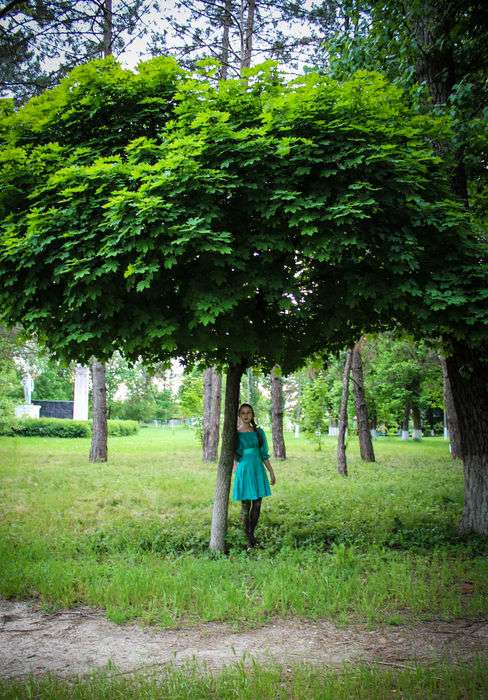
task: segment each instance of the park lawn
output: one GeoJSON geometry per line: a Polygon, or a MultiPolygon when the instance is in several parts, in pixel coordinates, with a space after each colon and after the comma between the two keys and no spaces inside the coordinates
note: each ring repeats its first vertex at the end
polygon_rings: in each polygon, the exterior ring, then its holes
{"type": "Polygon", "coordinates": [[[168,626],[214,620],[228,621],[238,626],[258,624],[274,616],[297,615],[304,618],[330,618],[342,625],[352,621],[398,624],[415,619],[475,617],[488,611],[488,567],[486,543],[477,538],[459,539],[455,528],[462,510],[462,465],[451,461],[446,444],[440,437],[405,443],[396,438],[379,438],[375,443],[377,464],[361,464],[355,438],[349,443],[350,477],[344,480],[335,471],[335,439],[326,439],[320,453],[310,442],[287,435],[288,461],[275,463],[278,480],[273,497],[265,500],[258,532],[263,548],[250,554],[245,551],[237,504],[230,504],[229,556],[212,555],[207,549],[216,466],[202,463],[195,433],[190,429],[142,428],[137,436],[110,438],[108,464],[88,464],[89,439],[27,438],[0,438],[0,595],[11,598],[38,598],[46,609],[87,604],[104,608],[112,621],[136,620],[168,626]]]}
{"type": "Polygon", "coordinates": [[[89,676],[64,680],[51,675],[18,681],[0,680],[0,697],[6,700],[19,700],[35,698],[39,700],[110,700],[114,698],[156,700],[167,698],[173,700],[229,700],[237,698],[252,700],[302,700],[307,697],[323,700],[340,700],[361,699],[390,700],[394,698],[453,700],[488,697],[488,665],[486,660],[478,659],[473,662],[449,665],[441,663],[404,669],[381,669],[377,667],[344,667],[338,671],[301,664],[290,667],[281,667],[275,664],[236,664],[218,673],[210,673],[195,665],[181,668],[171,667],[149,673],[119,674],[116,668],[94,673],[89,676]]]}

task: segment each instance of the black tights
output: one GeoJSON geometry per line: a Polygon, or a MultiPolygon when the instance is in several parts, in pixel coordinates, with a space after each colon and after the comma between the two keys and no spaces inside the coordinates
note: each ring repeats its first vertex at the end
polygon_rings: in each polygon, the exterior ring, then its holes
{"type": "Polygon", "coordinates": [[[241,501],[241,515],[247,539],[250,546],[255,546],[256,542],[254,536],[254,532],[259,519],[262,499],[260,498],[253,500],[245,500],[241,501]]]}

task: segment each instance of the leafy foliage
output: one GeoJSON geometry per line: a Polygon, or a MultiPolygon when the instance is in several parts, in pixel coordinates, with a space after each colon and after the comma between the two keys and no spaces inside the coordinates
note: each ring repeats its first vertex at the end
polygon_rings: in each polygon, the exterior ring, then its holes
{"type": "Polygon", "coordinates": [[[449,166],[433,151],[432,138],[450,138],[447,120],[414,112],[400,90],[375,73],[360,72],[344,83],[311,73],[285,85],[271,63],[248,71],[243,79],[215,83],[205,73],[186,75],[168,58],[140,64],[137,74],[122,70],[112,59],[77,68],[62,84],[2,120],[5,189],[0,249],[0,297],[8,323],[22,321],[28,330],[36,330],[66,358],[108,357],[118,347],[131,359],[161,360],[175,354],[216,364],[241,360],[268,368],[278,362],[286,373],[314,350],[351,343],[366,330],[402,323],[418,334],[443,334],[480,340],[485,335],[486,305],[485,269],[479,264],[481,243],[449,188],[449,166]]]}

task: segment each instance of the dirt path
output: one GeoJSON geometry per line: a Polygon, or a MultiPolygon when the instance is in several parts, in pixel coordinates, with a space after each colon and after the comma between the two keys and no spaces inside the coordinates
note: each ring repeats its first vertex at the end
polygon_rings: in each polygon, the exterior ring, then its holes
{"type": "Polygon", "coordinates": [[[0,674],[5,677],[18,677],[31,672],[37,674],[49,671],[61,676],[88,672],[104,666],[111,660],[121,671],[131,671],[151,665],[178,664],[194,659],[214,670],[250,656],[260,661],[272,659],[284,664],[299,661],[335,666],[345,662],[372,662],[401,667],[417,662],[427,662],[442,658],[453,660],[469,659],[478,654],[488,655],[488,621],[429,622],[414,626],[382,626],[373,630],[357,625],[342,629],[326,621],[313,622],[297,619],[278,619],[252,631],[234,632],[226,624],[212,623],[175,630],[144,628],[134,624],[117,625],[108,621],[102,612],[85,607],[49,614],[41,613],[35,604],[0,600],[0,674]]]}

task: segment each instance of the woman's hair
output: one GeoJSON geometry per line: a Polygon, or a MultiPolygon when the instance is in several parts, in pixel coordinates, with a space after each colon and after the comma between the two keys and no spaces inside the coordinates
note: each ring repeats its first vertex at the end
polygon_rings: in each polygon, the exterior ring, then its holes
{"type": "MultiPolygon", "coordinates": [[[[242,408],[249,408],[252,413],[251,425],[253,429],[257,434],[258,442],[260,449],[262,446],[262,437],[255,422],[255,416],[253,407],[248,403],[244,403],[240,405],[238,411],[238,415],[240,415],[242,408]]],[[[237,431],[236,433],[236,446],[237,444],[237,431]]]]}

